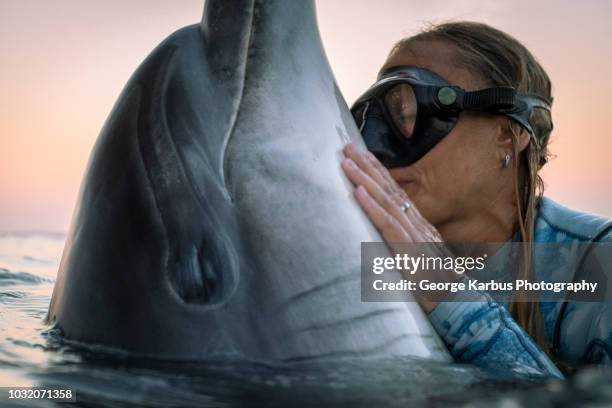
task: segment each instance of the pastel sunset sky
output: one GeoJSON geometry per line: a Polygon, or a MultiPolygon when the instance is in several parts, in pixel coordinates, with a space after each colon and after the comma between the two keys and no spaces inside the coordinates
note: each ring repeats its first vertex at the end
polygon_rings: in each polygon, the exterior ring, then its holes
{"type": "MultiPolygon", "coordinates": [[[[200,21],[203,0],[162,1],[158,0],[103,1],[61,0],[8,0],[0,3],[0,230],[39,230],[66,231],[91,148],[112,106],[130,75],[153,48],[177,28],[200,21]]],[[[320,29],[327,54],[339,84],[349,104],[373,81],[392,44],[401,37],[415,33],[428,23],[459,19],[486,22],[515,36],[535,54],[553,80],[555,101],[553,112],[555,126],[550,147],[556,156],[543,171],[548,195],[568,206],[612,217],[612,140],[608,128],[612,119],[612,2],[592,0],[578,2],[546,0],[491,1],[477,0],[442,1],[390,0],[378,1],[356,0],[318,0],[317,7],[320,29]]]]}

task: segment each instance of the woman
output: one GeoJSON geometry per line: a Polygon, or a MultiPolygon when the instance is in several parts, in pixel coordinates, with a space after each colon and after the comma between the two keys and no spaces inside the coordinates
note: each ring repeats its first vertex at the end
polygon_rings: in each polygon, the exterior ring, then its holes
{"type": "MultiPolygon", "coordinates": [[[[387,242],[429,242],[433,241],[494,243],[518,240],[528,244],[535,242],[583,242],[612,241],[612,221],[569,210],[542,196],[543,185],[538,173],[547,160],[547,144],[553,127],[550,113],[551,83],[545,71],[526,48],[509,35],[483,24],[459,22],[439,25],[417,35],[400,41],[392,50],[379,75],[379,80],[355,105],[353,112],[370,152],[364,153],[352,145],[346,147],[343,169],[355,186],[356,199],[387,242]]],[[[501,305],[492,301],[487,293],[479,293],[481,302],[438,302],[420,299],[421,306],[457,361],[493,368],[518,363],[527,370],[533,369],[551,376],[561,376],[552,359],[561,365],[609,362],[612,357],[612,312],[607,303],[517,302],[501,305]]],[[[520,278],[552,281],[553,268],[530,251],[525,251],[520,267],[520,278]]],[[[571,273],[563,281],[572,281],[571,273]]]]}

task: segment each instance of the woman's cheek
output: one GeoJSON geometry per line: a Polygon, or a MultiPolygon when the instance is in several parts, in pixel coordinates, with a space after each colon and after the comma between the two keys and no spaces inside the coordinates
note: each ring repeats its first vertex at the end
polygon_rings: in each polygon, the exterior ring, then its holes
{"type": "Polygon", "coordinates": [[[452,217],[457,204],[461,201],[462,191],[465,185],[458,174],[458,170],[449,165],[440,165],[430,169],[425,180],[417,194],[418,198],[414,201],[419,209],[423,207],[422,213],[430,222],[434,223],[446,221],[452,217]]]}
{"type": "Polygon", "coordinates": [[[413,182],[405,183],[400,186],[406,193],[410,199],[416,202],[415,200],[416,200],[419,194],[419,183],[416,181],[413,182]]]}

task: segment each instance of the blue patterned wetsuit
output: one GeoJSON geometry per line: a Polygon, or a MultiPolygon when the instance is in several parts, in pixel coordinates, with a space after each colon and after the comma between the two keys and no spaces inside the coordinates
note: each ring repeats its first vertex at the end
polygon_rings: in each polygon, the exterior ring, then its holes
{"type": "MultiPolygon", "coordinates": [[[[518,372],[523,375],[541,375],[561,377],[561,373],[548,357],[510,316],[505,302],[495,303],[487,293],[459,293],[455,298],[455,302],[440,303],[429,315],[431,323],[444,340],[451,353],[458,362],[474,364],[488,370],[518,372]],[[473,300],[475,295],[481,297],[483,302],[461,302],[462,298],[473,300]]],[[[560,301],[540,303],[548,340],[561,360],[572,365],[595,363],[610,363],[612,359],[612,303],[582,302],[567,303],[560,301]]],[[[612,220],[576,212],[563,207],[545,197],[540,204],[536,221],[535,242],[569,243],[582,242],[612,242],[612,220]]],[[[571,282],[575,271],[563,263],[562,257],[540,254],[535,251],[535,271],[537,280],[552,282],[571,282]]]]}

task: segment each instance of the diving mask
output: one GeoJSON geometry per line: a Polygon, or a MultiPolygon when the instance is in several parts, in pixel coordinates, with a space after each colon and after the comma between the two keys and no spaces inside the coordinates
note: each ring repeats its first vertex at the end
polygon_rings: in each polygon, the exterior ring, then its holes
{"type": "Polygon", "coordinates": [[[532,115],[538,109],[543,109],[550,115],[550,104],[538,96],[519,94],[513,87],[496,87],[473,91],[466,91],[459,87],[450,85],[447,81],[431,71],[421,68],[401,66],[388,69],[380,77],[355,103],[351,110],[367,147],[385,166],[390,168],[410,165],[420,159],[448,134],[454,127],[459,117],[460,112],[464,110],[506,115],[526,129],[533,138],[532,115]]]}

